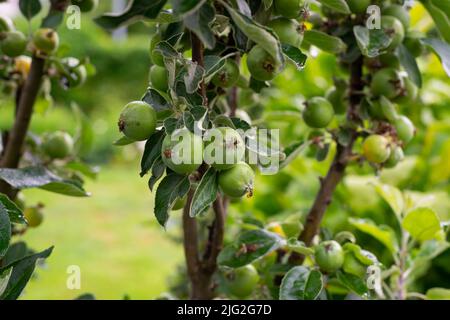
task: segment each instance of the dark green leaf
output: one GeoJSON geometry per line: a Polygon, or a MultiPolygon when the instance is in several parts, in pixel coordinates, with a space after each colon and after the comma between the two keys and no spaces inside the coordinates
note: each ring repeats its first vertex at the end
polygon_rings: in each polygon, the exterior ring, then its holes
{"type": "Polygon", "coordinates": [[[272,57],[278,61],[280,61],[283,66],[284,64],[284,57],[282,51],[281,46],[278,40],[274,35],[271,30],[259,24],[255,21],[248,17],[236,11],[226,3],[222,2],[226,8],[230,15],[232,19],[239,29],[251,40],[265,49],[272,57]]]}
{"type": "Polygon", "coordinates": [[[149,88],[143,97],[142,100],[150,105],[158,112],[159,112],[172,109],[171,108],[171,106],[163,96],[157,91],[153,89],[149,88]]]}
{"type": "Polygon", "coordinates": [[[0,204],[0,259],[4,256],[7,251],[9,244],[11,236],[11,224],[8,212],[5,207],[1,202],[0,204]]]}
{"type": "Polygon", "coordinates": [[[19,0],[19,7],[21,12],[24,16],[26,19],[30,20],[40,12],[41,8],[41,4],[39,0],[19,0]]]}
{"type": "Polygon", "coordinates": [[[173,133],[176,129],[181,127],[182,124],[181,123],[180,119],[170,117],[170,118],[165,119],[163,123],[165,130],[166,134],[169,135],[173,133]]]}
{"type": "Polygon", "coordinates": [[[422,78],[421,73],[418,66],[415,58],[403,44],[400,44],[400,45],[397,50],[397,54],[399,58],[401,64],[404,68],[408,74],[409,78],[414,82],[414,84],[420,88],[422,87],[422,78]]]}
{"type": "MultiPolygon", "coordinates": [[[[449,77],[450,77],[450,45],[438,39],[434,38],[426,38],[421,40],[421,42],[428,46],[432,48],[437,55],[438,55],[440,59],[444,69],[449,77]]],[[[450,32],[446,32],[449,34],[450,36],[450,32]]]]}
{"type": "Polygon", "coordinates": [[[196,63],[197,62],[187,61],[184,71],[183,78],[186,87],[186,91],[188,94],[192,94],[196,92],[199,88],[200,84],[203,80],[205,73],[205,69],[201,66],[196,63]]]}
{"type": "Polygon", "coordinates": [[[28,168],[16,169],[0,169],[0,178],[7,182],[16,189],[39,188],[52,192],[58,193],[70,196],[81,197],[90,196],[80,185],[77,181],[64,179],[56,175],[43,167],[26,167],[28,168]]]}
{"type": "Polygon", "coordinates": [[[19,297],[32,275],[36,265],[36,261],[39,259],[46,259],[51,253],[54,247],[52,247],[42,252],[31,255],[16,261],[0,269],[0,273],[2,273],[6,270],[12,267],[13,269],[6,288],[2,295],[0,296],[0,300],[15,300],[19,297]]]}
{"type": "Polygon", "coordinates": [[[382,243],[392,254],[396,254],[398,251],[398,244],[397,239],[395,233],[389,226],[383,225],[378,226],[372,221],[368,219],[360,219],[350,218],[349,222],[352,225],[362,232],[363,232],[373,237],[382,243]]]}
{"type": "Polygon", "coordinates": [[[150,191],[153,191],[153,188],[155,184],[163,175],[166,169],[166,167],[161,157],[158,157],[155,161],[152,167],[152,174],[150,178],[148,183],[150,191]]]}
{"type": "Polygon", "coordinates": [[[218,190],[217,175],[217,171],[213,168],[211,166],[203,176],[195,192],[191,203],[190,210],[190,216],[195,217],[199,215],[205,211],[216,199],[218,190]]]}
{"type": "Polygon", "coordinates": [[[281,247],[283,243],[283,239],[276,234],[262,229],[257,230],[253,230],[242,233],[236,242],[225,247],[220,254],[218,258],[218,264],[224,266],[235,268],[241,267],[250,263],[260,258],[281,247]]]}
{"type": "Polygon", "coordinates": [[[205,81],[208,82],[212,79],[213,76],[225,66],[226,59],[222,57],[209,55],[204,57],[205,78],[205,81]]]}
{"type": "Polygon", "coordinates": [[[1,262],[0,267],[6,266],[11,264],[16,261],[20,260],[26,256],[31,255],[29,254],[35,253],[28,249],[25,243],[25,242],[20,241],[14,243],[10,245],[6,254],[3,258],[1,262]]]}
{"type": "Polygon", "coordinates": [[[298,266],[293,268],[288,272],[287,272],[282,281],[280,287],[279,300],[315,300],[319,295],[323,287],[323,282],[322,275],[319,271],[315,270],[311,270],[303,266],[298,266]]]}
{"type": "Polygon", "coordinates": [[[269,87],[268,83],[264,81],[256,80],[255,78],[251,77],[250,79],[249,88],[253,90],[254,92],[259,93],[263,90],[261,89],[267,88],[269,87]]]}
{"type": "Polygon", "coordinates": [[[363,26],[354,26],[353,31],[359,48],[361,52],[364,56],[371,57],[375,57],[386,52],[387,47],[389,46],[392,40],[386,33],[384,30],[378,29],[374,29],[370,30],[363,26]]]}
{"type": "Polygon", "coordinates": [[[211,27],[211,25],[215,18],[215,8],[208,3],[205,3],[197,10],[188,15],[184,19],[184,23],[187,28],[193,32],[203,42],[204,46],[208,49],[214,49],[216,41],[213,33],[211,27]]]}
{"type": "Polygon", "coordinates": [[[328,8],[332,9],[337,12],[345,14],[351,14],[350,8],[345,0],[320,0],[318,1],[328,8]]]}
{"type": "Polygon", "coordinates": [[[345,273],[341,271],[337,271],[337,277],[340,283],[346,287],[349,290],[355,293],[360,296],[361,296],[365,295],[368,291],[368,289],[363,279],[360,278],[354,275],[345,273]]]}
{"type": "Polygon", "coordinates": [[[290,61],[294,63],[298,70],[302,70],[305,65],[307,58],[308,57],[304,54],[302,52],[299,48],[286,44],[282,44],[282,48],[283,52],[290,61]]]}
{"type": "Polygon", "coordinates": [[[21,209],[17,207],[18,206],[5,195],[0,193],[0,205],[2,204],[5,210],[8,212],[9,218],[12,223],[25,224],[26,224],[26,221],[23,215],[23,213],[21,209]]]}
{"type": "Polygon", "coordinates": [[[104,28],[109,29],[114,29],[131,22],[144,18],[148,18],[153,19],[157,18],[160,12],[164,6],[167,0],[132,0],[125,10],[125,11],[119,14],[110,13],[103,15],[99,17],[94,20],[97,24],[104,28]]]}
{"type": "Polygon", "coordinates": [[[327,34],[320,31],[314,30],[307,30],[304,34],[304,41],[326,52],[337,54],[341,53],[345,51],[347,46],[340,38],[333,36],[327,34]]]}
{"type": "Polygon", "coordinates": [[[176,14],[180,14],[182,15],[190,13],[200,8],[206,1],[207,0],[171,0],[174,11],[176,14]]]}
{"type": "Polygon", "coordinates": [[[140,177],[144,176],[150,169],[154,163],[157,158],[161,155],[162,142],[165,136],[164,130],[161,130],[154,133],[146,142],[144,151],[143,156],[141,162],[141,168],[140,177]]]}
{"type": "Polygon", "coordinates": [[[320,162],[325,160],[327,156],[329,151],[330,145],[329,143],[326,143],[323,147],[319,148],[318,149],[316,153],[316,159],[319,163],[320,162]]]}
{"type": "Polygon", "coordinates": [[[170,173],[162,180],[157,189],[155,199],[155,205],[154,212],[157,219],[161,226],[165,227],[166,224],[169,217],[169,212],[170,208],[174,205],[175,201],[184,197],[190,188],[190,184],[188,176],[179,175],[174,173],[170,173]]]}

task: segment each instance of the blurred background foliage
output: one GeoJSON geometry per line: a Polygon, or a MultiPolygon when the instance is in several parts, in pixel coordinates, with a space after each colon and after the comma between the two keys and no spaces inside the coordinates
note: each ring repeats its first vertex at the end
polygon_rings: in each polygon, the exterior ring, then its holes
{"type": "MultiPolygon", "coordinates": [[[[119,136],[116,124],[118,113],[127,102],[140,99],[146,88],[149,67],[148,46],[154,25],[139,23],[130,26],[127,39],[116,39],[93,23],[92,18],[110,7],[112,1],[102,1],[97,13],[83,15],[81,30],[60,29],[61,51],[79,58],[88,57],[97,72],[80,88],[66,92],[54,84],[53,90],[55,101],[51,104],[41,98],[36,107],[38,111],[32,121],[32,130],[37,133],[60,129],[75,133],[75,119],[70,106],[75,101],[86,114],[92,128],[92,144],[84,156],[90,163],[102,167],[97,180],[88,183],[87,188],[94,195],[88,199],[69,199],[34,190],[26,191],[25,195],[31,203],[41,201],[46,204],[46,220],[43,226],[24,235],[24,239],[37,248],[56,244],[54,253],[27,288],[23,298],[70,299],[84,292],[92,292],[99,298],[155,298],[170,287],[183,291],[184,283],[181,270],[176,268],[183,260],[182,247],[176,243],[179,239],[180,214],[174,213],[166,232],[157,225],[153,216],[153,195],[146,191],[146,180],[139,178],[138,169],[142,145],[134,145],[118,148],[111,145],[119,136]],[[80,265],[82,273],[82,288],[78,292],[66,289],[67,269],[68,265],[80,265]]],[[[417,104],[403,105],[401,112],[413,120],[417,128],[417,134],[406,150],[407,159],[396,167],[377,173],[368,165],[350,167],[344,182],[339,187],[322,225],[333,233],[344,229],[353,230],[361,243],[385,262],[389,259],[378,242],[354,230],[348,222],[349,217],[369,218],[379,224],[391,224],[394,218],[388,207],[376,194],[370,182],[377,179],[409,191],[412,196],[428,201],[445,222],[450,220],[450,82],[435,55],[431,54],[420,60],[420,68],[424,75],[424,84],[417,104]]],[[[333,55],[311,51],[305,69],[298,73],[293,67],[275,79],[273,88],[264,90],[260,96],[241,94],[241,103],[257,124],[280,129],[281,143],[286,147],[293,142],[306,139],[310,132],[301,120],[302,103],[305,98],[325,94],[332,84],[332,79],[346,71],[338,65],[333,55]]],[[[279,174],[271,176],[258,175],[254,197],[231,205],[229,218],[235,228],[245,226],[246,219],[257,218],[266,221],[281,221],[293,213],[303,218],[312,202],[319,186],[318,177],[326,173],[334,152],[333,145],[325,158],[317,161],[314,150],[307,150],[279,174]]],[[[420,291],[436,286],[450,288],[450,250],[447,250],[422,271],[428,275],[416,284],[420,291]]],[[[13,116],[13,98],[3,94],[0,98],[0,129],[9,128],[13,116]]],[[[431,25],[431,20],[421,5],[416,5],[411,12],[413,25],[425,33],[431,25]]],[[[16,17],[15,22],[19,29],[26,31],[29,27],[23,18],[16,17]]],[[[234,236],[233,232],[227,232],[230,238],[234,236]]]]}

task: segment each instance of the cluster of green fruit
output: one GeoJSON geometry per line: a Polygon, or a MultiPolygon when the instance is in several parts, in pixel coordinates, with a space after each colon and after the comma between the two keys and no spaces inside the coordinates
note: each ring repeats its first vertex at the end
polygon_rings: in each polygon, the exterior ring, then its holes
{"type": "MultiPolygon", "coordinates": [[[[31,50],[32,54],[36,55],[42,58],[49,58],[49,68],[53,67],[57,72],[48,72],[49,75],[57,77],[67,87],[74,88],[80,86],[86,81],[87,75],[87,67],[74,57],[66,57],[61,59],[51,56],[55,54],[59,46],[59,38],[58,34],[55,30],[48,28],[41,28],[35,31],[30,42],[23,33],[15,29],[13,22],[7,16],[0,16],[0,54],[8,58],[9,65],[7,64],[0,66],[0,71],[4,77],[18,83],[23,83],[28,76],[31,66],[32,61],[31,57],[25,55],[27,48],[31,50]]],[[[9,83],[8,88],[14,88],[13,83],[9,83]]]]}
{"type": "MultiPolygon", "coordinates": [[[[188,175],[198,170],[204,161],[220,172],[218,180],[222,190],[225,194],[231,197],[241,197],[247,194],[251,195],[253,191],[254,171],[243,159],[245,155],[245,143],[240,134],[234,129],[227,127],[221,127],[214,129],[205,132],[204,137],[194,134],[184,127],[177,130],[171,134],[167,134],[162,142],[161,153],[162,160],[167,167],[178,174],[184,175],[188,175]],[[207,143],[211,150],[221,150],[221,159],[217,159],[212,155],[203,155],[204,149],[204,140],[208,139],[211,132],[215,132],[213,140],[207,143]],[[177,151],[177,147],[180,143],[179,139],[174,139],[178,136],[188,140],[180,142],[184,144],[185,148],[177,151]],[[185,158],[182,152],[188,152],[185,158]],[[199,157],[195,155],[199,153],[204,156],[199,157]],[[211,162],[206,159],[213,159],[211,162]]],[[[152,106],[142,101],[135,101],[127,104],[120,114],[118,125],[121,132],[128,138],[134,141],[140,141],[148,139],[156,130],[157,118],[156,112],[152,106]]]]}
{"type": "Polygon", "coordinates": [[[314,251],[315,260],[321,271],[330,274],[342,269],[346,273],[354,275],[362,278],[367,275],[367,268],[372,265],[377,264],[378,262],[375,256],[369,252],[362,249],[357,245],[352,243],[347,243],[342,246],[335,240],[328,240],[322,242],[315,247],[315,253],[314,251]]]}

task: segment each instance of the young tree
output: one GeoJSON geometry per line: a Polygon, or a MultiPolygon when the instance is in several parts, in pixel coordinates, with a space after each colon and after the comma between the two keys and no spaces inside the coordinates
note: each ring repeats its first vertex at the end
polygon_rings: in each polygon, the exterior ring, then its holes
{"type": "Polygon", "coordinates": [[[34,105],[39,98],[50,106],[51,100],[51,85],[58,85],[65,89],[81,86],[86,79],[89,64],[87,60],[79,60],[73,57],[64,57],[58,50],[60,41],[56,29],[64,19],[66,9],[72,2],[68,0],[52,0],[46,15],[37,29],[31,28],[31,20],[39,14],[42,9],[40,1],[23,0],[19,4],[20,12],[28,20],[30,33],[26,35],[19,31],[8,17],[0,15],[0,83],[4,93],[12,97],[15,102],[15,117],[10,129],[1,133],[0,146],[0,300],[17,299],[31,277],[38,259],[46,258],[52,253],[52,247],[37,254],[23,242],[10,243],[12,236],[20,236],[30,228],[38,227],[44,220],[42,203],[32,206],[25,203],[21,190],[29,188],[37,188],[70,196],[84,197],[89,195],[83,188],[83,176],[92,176],[96,173],[78,157],[79,151],[89,143],[86,139],[87,122],[79,109],[74,107],[74,113],[79,120],[77,133],[74,137],[63,131],[47,132],[40,136],[29,132],[32,117],[35,112],[34,105]]]}

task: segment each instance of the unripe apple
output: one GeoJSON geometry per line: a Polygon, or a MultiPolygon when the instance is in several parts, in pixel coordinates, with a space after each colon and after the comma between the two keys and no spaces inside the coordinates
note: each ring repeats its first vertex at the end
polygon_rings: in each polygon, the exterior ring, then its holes
{"type": "Polygon", "coordinates": [[[401,21],[394,17],[390,16],[382,16],[381,19],[381,26],[385,33],[391,38],[391,42],[387,49],[388,50],[392,50],[396,48],[403,42],[405,35],[405,30],[401,22],[401,21]]]}
{"type": "Polygon", "coordinates": [[[140,141],[148,139],[155,131],[157,118],[156,112],[153,107],[146,103],[142,101],[134,101],[127,104],[121,112],[118,124],[119,126],[119,130],[127,137],[135,141],[140,141]]]}
{"type": "Polygon", "coordinates": [[[0,39],[0,48],[3,53],[7,56],[12,57],[16,57],[20,55],[25,51],[27,44],[27,40],[25,36],[22,32],[18,31],[8,31],[1,34],[0,39]]]}
{"type": "Polygon", "coordinates": [[[231,294],[239,298],[244,298],[248,296],[253,292],[257,285],[260,279],[257,271],[253,265],[247,265],[242,267],[235,269],[230,273],[226,275],[226,285],[231,294]]]}
{"type": "Polygon", "coordinates": [[[276,12],[286,18],[292,19],[299,18],[301,14],[304,4],[304,0],[274,0],[273,3],[276,12]]]}
{"type": "Polygon", "coordinates": [[[168,89],[168,72],[166,68],[165,67],[161,67],[157,65],[153,65],[150,69],[150,73],[149,75],[150,81],[153,87],[154,88],[161,91],[166,92],[168,89]]]}
{"type": "Polygon", "coordinates": [[[243,162],[239,162],[234,166],[230,169],[222,171],[219,174],[218,182],[223,192],[227,195],[233,197],[241,197],[245,195],[249,196],[249,197],[253,195],[253,191],[255,175],[253,170],[247,163],[243,162]]]}
{"type": "Polygon", "coordinates": [[[302,113],[303,119],[308,126],[312,128],[325,128],[332,120],[334,116],[334,111],[333,107],[330,102],[326,99],[322,97],[314,97],[310,99],[305,103],[305,108],[302,113]]]}
{"type": "Polygon", "coordinates": [[[63,159],[69,156],[73,153],[74,146],[74,142],[72,137],[68,133],[60,131],[56,131],[48,134],[43,137],[42,145],[42,149],[46,155],[53,159],[63,159]]]}
{"type": "Polygon", "coordinates": [[[56,31],[50,28],[42,28],[37,30],[34,34],[33,39],[33,43],[36,49],[43,53],[48,55],[54,53],[57,49],[59,45],[59,37],[56,31]]]}
{"type": "Polygon", "coordinates": [[[232,59],[227,59],[225,65],[220,71],[216,73],[212,80],[213,84],[218,87],[227,88],[231,87],[232,86],[236,83],[239,78],[240,73],[238,64],[232,59]]]}
{"type": "Polygon", "coordinates": [[[415,134],[415,129],[414,125],[410,119],[405,116],[399,116],[399,117],[395,119],[394,124],[393,124],[395,128],[397,133],[397,137],[405,144],[409,143],[413,138],[415,134]]]}
{"type": "Polygon", "coordinates": [[[296,47],[300,46],[303,40],[303,29],[301,25],[297,21],[293,19],[279,18],[270,21],[267,26],[272,29],[279,38],[281,43],[286,44],[296,47]]]}
{"type": "Polygon", "coordinates": [[[374,134],[367,137],[363,143],[363,154],[368,161],[374,163],[383,163],[389,158],[390,154],[390,147],[388,139],[383,136],[374,134]]]}
{"type": "Polygon", "coordinates": [[[268,81],[273,79],[280,71],[281,65],[280,61],[278,61],[259,45],[255,45],[248,54],[247,59],[247,65],[250,72],[253,78],[260,81],[268,81]]]}
{"type": "Polygon", "coordinates": [[[28,227],[34,228],[37,227],[42,224],[44,218],[42,210],[43,206],[40,204],[38,205],[33,207],[29,207],[24,210],[24,216],[28,224],[28,227]]]}
{"type": "Polygon", "coordinates": [[[243,159],[245,154],[245,142],[237,131],[228,127],[220,127],[218,128],[214,128],[206,132],[205,137],[206,144],[204,152],[204,160],[205,162],[218,170],[225,170],[231,168],[243,159]]]}
{"type": "Polygon", "coordinates": [[[316,246],[315,251],[315,258],[318,265],[322,271],[329,273],[335,272],[342,267],[344,260],[344,252],[342,248],[338,242],[333,240],[329,241],[325,241],[316,246]]]}

